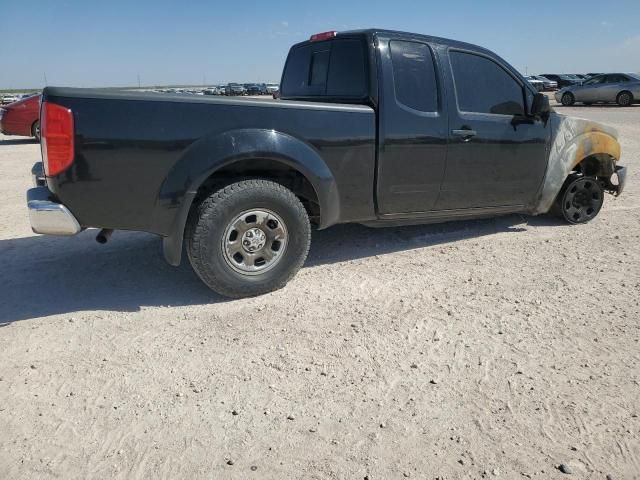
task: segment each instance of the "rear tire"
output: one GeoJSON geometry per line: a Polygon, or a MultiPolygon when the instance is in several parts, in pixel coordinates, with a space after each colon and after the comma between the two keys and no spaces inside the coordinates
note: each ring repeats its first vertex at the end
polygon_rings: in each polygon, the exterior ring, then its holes
{"type": "Polygon", "coordinates": [[[563,94],[561,98],[561,102],[563,106],[570,106],[574,105],[575,101],[575,98],[573,94],[569,92],[567,92],[563,94]]]}
{"type": "Polygon", "coordinates": [[[40,128],[40,121],[38,120],[34,122],[31,128],[31,132],[33,137],[34,137],[39,143],[41,139],[40,128]]]}
{"type": "Polygon", "coordinates": [[[619,106],[623,107],[627,107],[632,105],[633,101],[633,97],[632,93],[627,91],[622,91],[624,92],[621,92],[617,95],[616,102],[619,106]]]}
{"type": "Polygon", "coordinates": [[[308,215],[300,200],[288,189],[272,181],[256,179],[236,182],[213,193],[198,205],[190,215],[185,235],[187,253],[194,271],[209,288],[225,297],[238,298],[260,295],[284,287],[303,265],[309,251],[311,231],[308,215]]]}
{"type": "Polygon", "coordinates": [[[552,212],[571,224],[579,224],[588,222],[597,216],[603,204],[604,198],[604,190],[595,177],[588,177],[576,174],[571,174],[566,180],[557,197],[553,207],[552,212]]]}

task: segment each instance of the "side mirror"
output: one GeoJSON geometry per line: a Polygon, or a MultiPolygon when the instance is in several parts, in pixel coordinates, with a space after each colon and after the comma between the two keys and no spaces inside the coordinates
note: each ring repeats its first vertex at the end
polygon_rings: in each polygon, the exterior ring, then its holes
{"type": "Polygon", "coordinates": [[[547,96],[541,93],[537,93],[534,97],[532,102],[530,114],[533,116],[541,117],[547,114],[551,111],[549,100],[547,96]]]}

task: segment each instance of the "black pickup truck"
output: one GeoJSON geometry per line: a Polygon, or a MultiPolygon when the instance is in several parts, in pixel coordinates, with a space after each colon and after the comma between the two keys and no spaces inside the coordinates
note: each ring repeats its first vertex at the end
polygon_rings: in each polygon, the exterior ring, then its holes
{"type": "Polygon", "coordinates": [[[43,91],[41,113],[43,161],[32,170],[35,186],[27,194],[31,225],[35,233],[72,235],[91,227],[102,229],[97,238],[104,242],[114,229],[147,231],[162,236],[164,256],[171,265],[179,265],[184,247],[195,271],[210,288],[231,298],[255,295],[283,287],[302,266],[309,250],[311,226],[322,229],[338,223],[355,222],[375,227],[448,221],[519,212],[536,215],[553,210],[570,224],[591,221],[601,209],[605,192],[621,194],[626,170],[617,164],[621,152],[613,129],[553,112],[545,95],[539,93],[512,67],[491,51],[465,43],[416,34],[379,30],[342,32],[324,32],[292,47],[283,70],[280,100],[194,97],[49,87],[43,91]]]}

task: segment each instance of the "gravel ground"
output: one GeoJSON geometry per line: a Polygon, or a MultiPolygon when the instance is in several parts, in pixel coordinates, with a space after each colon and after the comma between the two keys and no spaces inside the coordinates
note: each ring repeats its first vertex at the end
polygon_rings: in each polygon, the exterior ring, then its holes
{"type": "Polygon", "coordinates": [[[626,193],[620,198],[609,197],[595,222],[571,228],[548,217],[509,216],[491,220],[375,230],[359,226],[339,226],[315,234],[308,264],[285,289],[259,298],[227,302],[202,286],[187,264],[177,269],[164,264],[158,238],[146,234],[116,232],[107,246],[98,245],[91,230],[73,238],[39,237],[30,232],[24,199],[32,164],[39,159],[39,147],[28,140],[0,137],[0,190],[2,194],[0,235],[0,479],[79,478],[395,479],[555,478],[640,479],[640,330],[640,107],[558,107],[563,112],[611,124],[620,130],[624,164],[631,168],[626,193]]]}

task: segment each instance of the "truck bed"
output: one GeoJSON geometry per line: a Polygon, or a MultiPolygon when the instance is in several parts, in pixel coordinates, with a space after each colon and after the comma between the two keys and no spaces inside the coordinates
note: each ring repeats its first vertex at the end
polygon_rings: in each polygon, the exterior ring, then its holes
{"type": "Polygon", "coordinates": [[[366,220],[376,217],[373,201],[375,162],[376,123],[374,110],[367,106],[294,101],[205,97],[86,89],[47,87],[43,93],[43,100],[67,107],[73,112],[75,132],[75,161],[69,169],[56,177],[47,178],[47,185],[54,195],[71,210],[83,227],[141,230],[163,235],[169,235],[179,207],[200,179],[194,178],[209,167],[213,171],[221,165],[220,155],[227,144],[239,155],[246,151],[268,158],[279,155],[277,146],[291,143],[290,148],[309,149],[324,163],[335,180],[340,207],[329,223],[366,220]]]}

